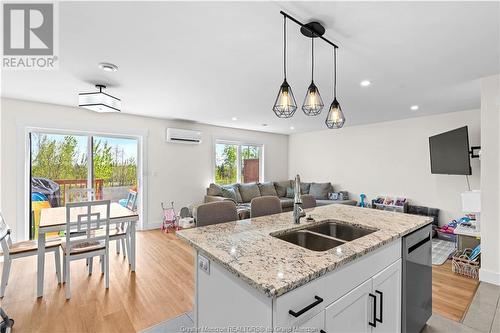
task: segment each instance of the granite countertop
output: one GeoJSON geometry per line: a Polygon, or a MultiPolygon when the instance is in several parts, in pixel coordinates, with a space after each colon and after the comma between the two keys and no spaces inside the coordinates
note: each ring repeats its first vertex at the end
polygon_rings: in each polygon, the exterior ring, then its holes
{"type": "Polygon", "coordinates": [[[223,266],[229,271],[258,290],[271,297],[279,296],[329,272],[334,270],[380,247],[430,223],[432,218],[343,205],[329,205],[306,210],[308,216],[314,218],[315,222],[307,222],[304,217],[299,225],[294,224],[292,212],[290,212],[178,231],[176,235],[209,258],[223,266]],[[346,243],[338,247],[322,252],[313,251],[279,239],[270,235],[274,235],[300,229],[324,222],[330,220],[378,229],[376,232],[346,243]]]}

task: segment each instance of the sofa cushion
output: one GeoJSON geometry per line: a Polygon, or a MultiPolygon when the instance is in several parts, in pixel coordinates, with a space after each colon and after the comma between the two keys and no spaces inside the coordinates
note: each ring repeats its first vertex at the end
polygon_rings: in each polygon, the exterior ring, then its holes
{"type": "Polygon", "coordinates": [[[212,196],[222,196],[221,187],[222,186],[212,183],[211,183],[208,188],[207,191],[207,195],[212,196]]]}
{"type": "Polygon", "coordinates": [[[231,184],[233,185],[229,185],[227,186],[231,186],[233,187],[236,194],[236,199],[237,203],[241,203],[243,202],[239,189],[239,184],[231,184]]]}
{"type": "Polygon", "coordinates": [[[278,198],[280,199],[281,204],[282,208],[288,208],[293,207],[294,201],[294,200],[289,198],[283,197],[278,198]]]}
{"type": "Polygon", "coordinates": [[[301,190],[301,194],[309,194],[311,183],[300,182],[302,183],[300,183],[301,190]]]}
{"type": "Polygon", "coordinates": [[[294,188],[292,187],[288,187],[286,191],[286,198],[294,198],[295,193],[294,192],[294,188]]]}
{"type": "Polygon", "coordinates": [[[310,186],[309,193],[311,195],[316,199],[328,199],[328,194],[329,192],[333,192],[333,188],[331,184],[332,183],[316,183],[312,182],[310,186]]]}
{"type": "Polygon", "coordinates": [[[243,202],[250,202],[253,198],[261,196],[259,188],[257,184],[255,183],[241,183],[243,184],[239,184],[239,190],[243,202]]]}
{"type": "Polygon", "coordinates": [[[226,198],[233,200],[236,204],[237,202],[237,198],[235,188],[231,186],[232,187],[226,186],[222,186],[221,189],[222,195],[225,199],[226,198]]]}
{"type": "Polygon", "coordinates": [[[289,180],[286,181],[274,182],[275,188],[278,196],[281,197],[285,197],[287,188],[291,186],[291,181],[289,180]]]}
{"type": "Polygon", "coordinates": [[[258,185],[259,187],[260,192],[261,196],[278,196],[273,182],[264,182],[266,183],[261,183],[258,185]]]}

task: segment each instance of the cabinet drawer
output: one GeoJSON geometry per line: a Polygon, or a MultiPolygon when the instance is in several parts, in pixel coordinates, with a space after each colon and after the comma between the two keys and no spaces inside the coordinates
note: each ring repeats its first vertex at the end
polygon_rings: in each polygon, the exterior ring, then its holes
{"type": "Polygon", "coordinates": [[[324,310],[325,306],[324,293],[324,283],[322,278],[319,278],[308,283],[275,299],[273,303],[274,320],[274,327],[285,328],[293,326],[298,326],[311,318],[315,315],[324,310]],[[294,314],[290,314],[291,310],[294,314]]]}

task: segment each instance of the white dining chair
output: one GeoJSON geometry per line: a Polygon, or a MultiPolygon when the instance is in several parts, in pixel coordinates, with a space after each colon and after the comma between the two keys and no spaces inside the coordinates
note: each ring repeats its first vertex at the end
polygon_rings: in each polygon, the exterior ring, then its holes
{"type": "MultiPolygon", "coordinates": [[[[129,254],[129,243],[128,224],[122,223],[120,225],[116,224],[116,229],[110,232],[110,240],[116,240],[116,250],[117,254],[120,254],[120,243],[123,250],[123,255],[125,258],[128,252],[129,254]]],[[[135,211],[137,208],[137,192],[130,190],[128,194],[127,199],[125,206],[128,209],[135,211]]]]}
{"type": "Polygon", "coordinates": [[[105,288],[109,289],[109,253],[110,211],[110,200],[104,200],[100,201],[95,201],[71,203],[66,204],[66,231],[65,240],[61,245],[64,257],[63,264],[63,279],[65,283],[65,288],[66,300],[71,298],[70,280],[70,267],[71,261],[83,259],[89,259],[89,274],[92,274],[92,264],[94,256],[100,257],[101,261],[101,271],[105,276],[105,288]]]}
{"type": "MultiPolygon", "coordinates": [[[[9,278],[11,265],[13,260],[20,258],[37,255],[37,241],[35,240],[12,243],[10,234],[11,232],[2,214],[0,212],[0,240],[3,258],[3,266],[0,289],[0,297],[4,297],[9,278]]],[[[55,262],[55,266],[58,283],[61,283],[61,274],[60,270],[61,266],[60,253],[60,248],[61,242],[60,238],[49,239],[46,240],[45,252],[54,252],[55,262]]]]}

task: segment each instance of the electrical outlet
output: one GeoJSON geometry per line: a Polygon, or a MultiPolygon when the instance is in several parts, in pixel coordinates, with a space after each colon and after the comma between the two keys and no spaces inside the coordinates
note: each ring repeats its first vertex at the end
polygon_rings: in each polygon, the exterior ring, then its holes
{"type": "Polygon", "coordinates": [[[208,274],[210,274],[210,263],[209,259],[203,256],[199,255],[198,258],[198,265],[200,269],[204,271],[208,274]]]}

